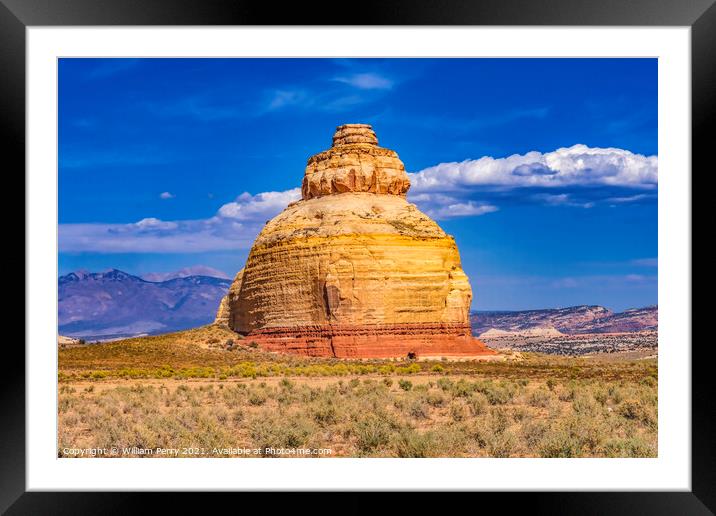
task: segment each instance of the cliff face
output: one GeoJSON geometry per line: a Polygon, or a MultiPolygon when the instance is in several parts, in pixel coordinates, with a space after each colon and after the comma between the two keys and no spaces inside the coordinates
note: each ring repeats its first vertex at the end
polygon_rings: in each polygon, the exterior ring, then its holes
{"type": "Polygon", "coordinates": [[[471,336],[469,314],[472,292],[468,279],[462,270],[456,243],[438,225],[404,198],[410,184],[403,165],[395,152],[377,147],[377,139],[370,126],[356,124],[338,127],[332,148],[309,159],[303,183],[303,197],[266,224],[254,243],[242,273],[238,275],[218,314],[236,331],[246,335],[266,349],[322,356],[363,357],[470,355],[490,352],[471,336]]]}
{"type": "Polygon", "coordinates": [[[361,124],[352,124],[339,127],[333,138],[333,148],[312,156],[308,161],[302,186],[302,198],[306,200],[332,194],[351,192],[364,192],[405,196],[411,185],[402,162],[394,151],[377,146],[377,138],[369,125],[361,124]]]}

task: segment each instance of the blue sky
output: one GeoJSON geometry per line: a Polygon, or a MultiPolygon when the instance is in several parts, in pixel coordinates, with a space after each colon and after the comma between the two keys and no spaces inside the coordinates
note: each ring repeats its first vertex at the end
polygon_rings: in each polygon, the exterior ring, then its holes
{"type": "Polygon", "coordinates": [[[397,151],[411,175],[412,187],[408,197],[455,237],[474,291],[473,309],[524,309],[597,303],[618,310],[657,303],[657,60],[645,59],[63,59],[59,61],[59,272],[118,268],[138,275],[204,264],[232,276],[242,267],[251,243],[263,224],[297,196],[307,157],[329,147],[336,126],[345,123],[372,123],[381,145],[397,151]]]}

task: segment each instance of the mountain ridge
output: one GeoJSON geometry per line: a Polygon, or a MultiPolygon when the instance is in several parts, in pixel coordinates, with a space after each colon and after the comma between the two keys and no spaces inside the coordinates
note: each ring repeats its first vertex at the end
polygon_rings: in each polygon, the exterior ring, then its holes
{"type": "Polygon", "coordinates": [[[518,332],[540,328],[552,328],[566,334],[607,333],[632,332],[658,329],[658,305],[628,309],[621,312],[616,312],[599,305],[579,305],[571,307],[516,311],[472,311],[470,317],[472,328],[475,335],[479,335],[493,329],[511,332],[518,332]]]}
{"type": "Polygon", "coordinates": [[[61,334],[87,340],[95,339],[99,340],[143,334],[154,334],[191,328],[212,322],[218,304],[230,286],[229,279],[198,275],[178,277],[159,282],[153,282],[117,269],[100,272],[75,271],[58,278],[58,327],[61,334]]]}

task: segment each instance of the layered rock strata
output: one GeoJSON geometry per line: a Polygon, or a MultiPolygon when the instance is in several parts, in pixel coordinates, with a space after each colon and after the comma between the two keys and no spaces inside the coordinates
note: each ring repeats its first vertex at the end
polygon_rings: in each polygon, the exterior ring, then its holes
{"type": "Polygon", "coordinates": [[[302,198],[266,224],[254,243],[244,268],[239,273],[217,314],[217,319],[267,350],[321,356],[376,358],[414,356],[464,356],[492,353],[471,335],[469,312],[472,294],[468,278],[462,270],[456,242],[433,221],[405,199],[410,183],[402,163],[395,152],[378,147],[375,134],[369,125],[351,124],[339,127],[333,139],[333,148],[309,158],[302,186],[302,198]]]}

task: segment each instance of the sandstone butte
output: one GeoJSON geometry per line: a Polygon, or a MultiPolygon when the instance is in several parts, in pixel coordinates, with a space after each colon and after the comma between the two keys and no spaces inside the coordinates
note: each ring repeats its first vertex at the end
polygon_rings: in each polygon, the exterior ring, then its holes
{"type": "Polygon", "coordinates": [[[377,137],[369,124],[347,124],[337,128],[331,149],[309,157],[302,186],[302,199],[293,203],[267,223],[256,239],[243,269],[239,272],[217,312],[217,323],[225,324],[268,351],[347,358],[430,357],[462,357],[495,354],[480,341],[472,337],[469,316],[472,292],[467,276],[462,270],[456,242],[405,197],[411,183],[396,152],[378,146],[377,137]]]}

